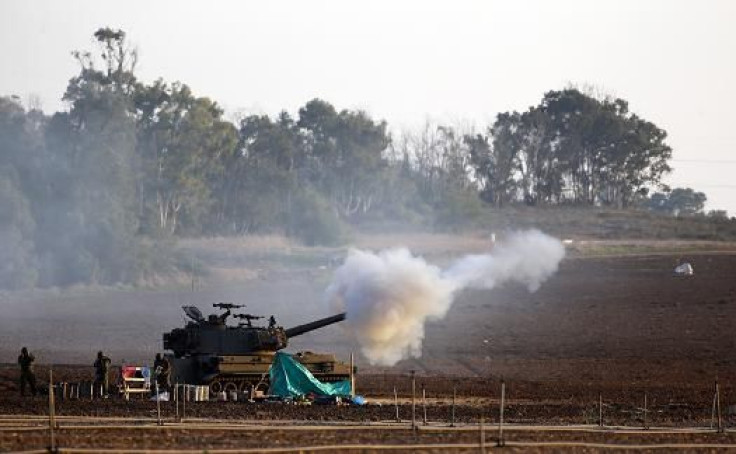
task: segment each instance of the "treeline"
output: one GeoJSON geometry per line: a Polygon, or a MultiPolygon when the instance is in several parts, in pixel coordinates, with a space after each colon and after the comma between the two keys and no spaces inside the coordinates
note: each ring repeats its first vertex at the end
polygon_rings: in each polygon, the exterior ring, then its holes
{"type": "Polygon", "coordinates": [[[81,71],[70,80],[64,98],[69,110],[49,115],[25,106],[15,97],[0,98],[0,288],[99,283],[134,282],[154,270],[167,271],[187,264],[172,254],[171,241],[177,235],[235,235],[276,231],[312,244],[332,244],[341,241],[348,225],[397,221],[447,228],[477,219],[488,207],[512,204],[606,206],[623,208],[635,205],[663,209],[670,198],[663,192],[651,199],[647,191],[659,187],[672,153],[663,130],[630,112],[625,100],[599,99],[573,88],[547,93],[539,105],[522,112],[503,113],[482,133],[429,124],[421,131],[393,135],[384,121],[376,121],[363,111],[341,110],[322,100],[310,100],[293,116],[284,111],[274,118],[253,115],[231,123],[213,100],[196,96],[186,84],[158,80],[148,85],[136,79],[137,53],[128,46],[124,32],[105,28],[94,33],[100,48],[94,52],[73,52],[81,71]]]}

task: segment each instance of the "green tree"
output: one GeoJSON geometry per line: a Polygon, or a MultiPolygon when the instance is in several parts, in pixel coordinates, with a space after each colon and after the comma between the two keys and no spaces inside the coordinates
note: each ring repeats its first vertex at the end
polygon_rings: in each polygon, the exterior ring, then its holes
{"type": "Polygon", "coordinates": [[[13,289],[20,289],[34,286],[38,277],[34,242],[35,228],[29,197],[38,197],[37,181],[35,179],[35,166],[39,162],[40,154],[43,144],[40,131],[44,123],[43,115],[39,112],[27,112],[17,99],[0,97],[0,288],[13,289]]]}
{"type": "Polygon", "coordinates": [[[12,169],[6,168],[0,168],[0,288],[12,290],[33,287],[38,277],[36,268],[33,239],[35,226],[27,200],[20,190],[19,185],[12,169]]]}
{"type": "Polygon", "coordinates": [[[293,213],[295,206],[294,195],[298,186],[299,170],[303,164],[303,150],[300,146],[301,138],[290,117],[283,111],[275,122],[266,116],[250,116],[243,119],[240,124],[238,150],[225,161],[226,175],[218,192],[223,214],[224,224],[234,233],[276,230],[288,233],[292,227],[293,213]]]}
{"type": "Polygon", "coordinates": [[[651,188],[660,186],[663,175],[671,170],[668,164],[672,150],[665,142],[666,131],[628,111],[628,103],[621,99],[598,99],[573,88],[546,93],[540,104],[523,113],[501,113],[487,134],[465,138],[471,150],[475,172],[485,198],[497,205],[520,199],[527,203],[568,203],[625,207],[651,188]]]}
{"type": "MultiPolygon", "coordinates": [[[[135,157],[135,126],[124,99],[108,99],[96,110],[87,105],[83,127],[76,119],[75,111],[54,114],[47,135],[49,152],[61,166],[45,169],[46,176],[53,184],[47,188],[46,205],[38,215],[42,221],[37,243],[48,253],[46,283],[69,284],[75,282],[103,283],[130,282],[136,278],[134,266],[136,257],[138,221],[134,215],[135,187],[133,164],[135,157]]],[[[117,94],[109,93],[110,98],[116,98],[117,94]]]]}
{"type": "Polygon", "coordinates": [[[482,174],[477,167],[481,160],[491,158],[487,153],[482,156],[483,136],[464,136],[456,127],[426,122],[422,130],[405,132],[397,138],[397,150],[392,150],[392,155],[399,156],[400,160],[393,158],[393,166],[400,166],[399,175],[409,180],[402,185],[407,192],[404,199],[415,212],[429,217],[441,225],[448,225],[451,217],[457,215],[457,219],[452,220],[451,224],[461,224],[467,217],[459,213],[465,212],[472,217],[473,210],[468,211],[459,206],[450,207],[457,204],[468,206],[478,199],[478,187],[486,191],[487,173],[490,169],[490,161],[486,160],[489,165],[482,174]],[[410,193],[419,196],[409,198],[410,193]],[[475,178],[470,177],[475,169],[475,178]]]}
{"type": "Polygon", "coordinates": [[[48,164],[39,170],[36,181],[45,181],[43,200],[35,209],[38,226],[36,240],[42,266],[42,283],[49,285],[62,285],[78,282],[104,283],[129,282],[136,278],[135,266],[138,241],[135,235],[139,227],[135,212],[135,125],[129,93],[132,76],[120,56],[124,48],[124,34],[103,29],[96,36],[102,50],[103,60],[109,62],[107,71],[97,71],[89,54],[75,53],[82,66],[79,75],[71,79],[64,97],[71,105],[69,112],[57,113],[51,118],[45,135],[48,164]]]}
{"type": "Polygon", "coordinates": [[[563,164],[566,187],[575,203],[628,206],[634,195],[648,187],[659,185],[663,175],[670,171],[667,161],[671,158],[671,148],[665,144],[666,135],[665,131],[629,112],[627,102],[621,99],[606,99],[600,100],[572,88],[560,91],[553,91],[546,94],[539,108],[546,116],[550,135],[549,139],[558,158],[563,164]]]}
{"type": "Polygon", "coordinates": [[[175,83],[170,86],[159,80],[148,86],[138,86],[134,99],[136,109],[140,184],[138,188],[137,212],[145,221],[145,230],[175,233],[180,230],[199,233],[205,225],[213,206],[212,193],[220,178],[224,177],[223,163],[235,152],[238,138],[236,129],[231,123],[222,119],[223,111],[218,105],[207,98],[196,98],[187,85],[175,83]],[[183,217],[183,227],[180,221],[183,217]]]}
{"type": "Polygon", "coordinates": [[[702,214],[707,198],[703,192],[696,191],[691,188],[675,188],[667,193],[659,192],[652,194],[648,203],[648,207],[652,210],[674,215],[676,216],[683,215],[685,216],[698,214],[702,214]]]}
{"type": "Polygon", "coordinates": [[[523,145],[523,141],[528,137],[520,131],[523,127],[520,114],[514,113],[499,114],[496,121],[486,135],[478,134],[474,136],[466,136],[464,140],[468,146],[477,181],[480,187],[480,194],[483,199],[497,206],[502,206],[512,201],[515,197],[518,184],[515,177],[515,171],[524,169],[520,162],[523,145]]]}
{"type": "Polygon", "coordinates": [[[297,125],[305,136],[305,144],[306,164],[304,170],[307,177],[328,199],[337,216],[345,220],[366,213],[372,209],[376,195],[380,190],[380,175],[387,165],[383,155],[390,142],[386,122],[374,122],[365,112],[344,110],[337,113],[333,106],[321,100],[316,99],[309,102],[299,110],[299,118],[297,125]]]}

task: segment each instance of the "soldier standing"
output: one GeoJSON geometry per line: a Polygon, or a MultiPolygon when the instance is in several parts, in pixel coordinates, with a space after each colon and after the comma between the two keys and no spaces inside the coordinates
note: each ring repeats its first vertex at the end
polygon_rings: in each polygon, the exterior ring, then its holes
{"type": "Polygon", "coordinates": [[[33,369],[33,362],[35,361],[35,357],[29,353],[26,347],[23,347],[18,358],[18,363],[20,366],[21,371],[20,378],[20,390],[21,396],[25,396],[25,387],[27,382],[29,386],[32,394],[34,397],[37,393],[36,388],[36,381],[33,369]]]}
{"type": "Polygon", "coordinates": [[[156,382],[158,385],[160,391],[164,390],[168,390],[170,388],[170,384],[171,368],[169,360],[161,355],[160,353],[157,353],[155,358],[154,365],[154,371],[156,382]]]}
{"type": "Polygon", "coordinates": [[[97,352],[97,358],[94,363],[95,373],[95,391],[100,390],[100,397],[107,397],[109,384],[109,370],[111,362],[110,358],[103,355],[102,351],[97,352]]]}

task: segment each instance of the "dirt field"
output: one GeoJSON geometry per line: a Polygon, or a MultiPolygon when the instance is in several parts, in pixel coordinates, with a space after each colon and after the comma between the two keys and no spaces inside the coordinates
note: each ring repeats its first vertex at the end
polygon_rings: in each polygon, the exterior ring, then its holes
{"type": "MultiPolygon", "coordinates": [[[[119,422],[114,425],[78,425],[68,423],[54,434],[61,452],[76,452],[64,446],[89,450],[81,452],[108,452],[167,452],[159,450],[175,449],[190,453],[201,452],[191,448],[198,446],[208,446],[207,452],[310,452],[316,450],[331,452],[371,452],[370,447],[383,446],[382,452],[479,452],[481,435],[478,427],[459,427],[419,426],[415,432],[406,426],[265,426],[181,425],[173,424],[162,427],[151,425],[124,426],[119,422]]],[[[728,452],[736,447],[736,435],[732,433],[720,434],[702,431],[648,431],[621,430],[617,432],[601,431],[583,427],[566,429],[510,427],[504,432],[505,452],[596,452],[613,444],[623,448],[616,452],[728,452]]],[[[26,444],[20,448],[43,449],[49,442],[48,430],[28,429],[21,432],[26,444]]],[[[488,426],[483,436],[485,445],[491,450],[499,439],[495,428],[488,426]]],[[[12,436],[3,431],[0,435],[0,449],[18,449],[12,436]]]]}
{"type": "MultiPolygon", "coordinates": [[[[674,277],[671,272],[679,256],[665,254],[633,256],[565,259],[559,272],[532,295],[515,285],[488,291],[468,291],[460,296],[444,320],[428,324],[422,357],[383,370],[359,361],[361,372],[357,391],[385,405],[360,408],[257,406],[241,404],[204,404],[192,409],[192,416],[258,420],[289,419],[305,421],[383,421],[393,419],[395,410],[388,402],[395,386],[402,397],[401,419],[408,418],[409,370],[416,369],[418,386],[425,386],[430,402],[428,414],[432,421],[447,423],[453,384],[458,391],[457,421],[476,423],[482,414],[491,423],[496,417],[501,378],[507,382],[508,422],[524,424],[596,424],[598,395],[604,398],[605,424],[641,425],[644,394],[648,396],[650,424],[665,426],[702,426],[710,423],[714,379],[720,381],[724,414],[736,400],[736,339],[733,328],[736,312],[736,256],[728,253],[689,253],[686,257],[695,267],[694,277],[674,277]]],[[[123,359],[149,361],[160,348],[160,333],[181,324],[180,305],[223,301],[247,302],[252,313],[274,314],[286,327],[334,312],[320,301],[322,292],[329,280],[330,269],[291,270],[286,277],[275,272],[253,280],[207,288],[149,292],[40,292],[2,295],[3,316],[0,320],[0,360],[12,363],[21,345],[28,345],[42,363],[91,363],[98,348],[111,353],[115,363],[123,359]]],[[[61,415],[118,415],[150,418],[152,407],[147,401],[122,404],[114,401],[98,404],[74,402],[60,403],[61,415]]],[[[15,366],[0,367],[0,414],[45,414],[43,399],[21,402],[16,397],[15,366]]],[[[356,347],[337,326],[294,339],[290,348],[334,351],[345,358],[356,347]]],[[[88,367],[56,367],[60,376],[89,377],[92,369],[88,367]]],[[[0,446],[18,448],[3,431],[0,446]]],[[[393,443],[396,438],[380,436],[373,441],[393,443]]],[[[294,437],[273,436],[296,444],[294,437]]],[[[327,444],[343,435],[325,437],[327,444]]],[[[525,433],[524,440],[540,438],[525,433]]],[[[307,444],[318,441],[296,438],[307,444]]],[[[206,442],[203,447],[223,446],[206,442]]],[[[462,436],[451,442],[464,443],[462,436]]],[[[727,416],[726,425],[735,423],[727,416]]]]}

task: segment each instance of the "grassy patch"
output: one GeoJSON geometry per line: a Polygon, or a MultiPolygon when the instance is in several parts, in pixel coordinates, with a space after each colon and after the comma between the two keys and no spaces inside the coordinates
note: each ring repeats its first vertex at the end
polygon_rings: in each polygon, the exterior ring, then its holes
{"type": "Polygon", "coordinates": [[[575,242],[567,245],[568,252],[572,255],[587,256],[592,256],[666,254],[680,254],[704,252],[736,252],[736,243],[728,242],[696,241],[698,242],[643,240],[634,242],[614,241],[585,241],[575,242]]]}
{"type": "Polygon", "coordinates": [[[184,257],[191,257],[196,266],[195,274],[221,281],[243,281],[276,275],[305,275],[326,285],[335,271],[352,247],[377,251],[390,248],[405,247],[415,254],[441,265],[463,255],[489,253],[492,249],[492,236],[501,241],[511,231],[535,228],[565,240],[569,256],[596,256],[654,254],[682,254],[710,251],[736,251],[736,222],[699,217],[678,218],[641,211],[627,211],[565,207],[545,208],[511,207],[488,210],[474,228],[453,233],[420,231],[398,228],[394,225],[383,230],[372,224],[369,232],[356,227],[350,243],[340,247],[310,246],[280,235],[261,235],[190,239],[179,239],[176,250],[184,257]],[[207,276],[202,270],[209,270],[212,276],[207,276]]]}

